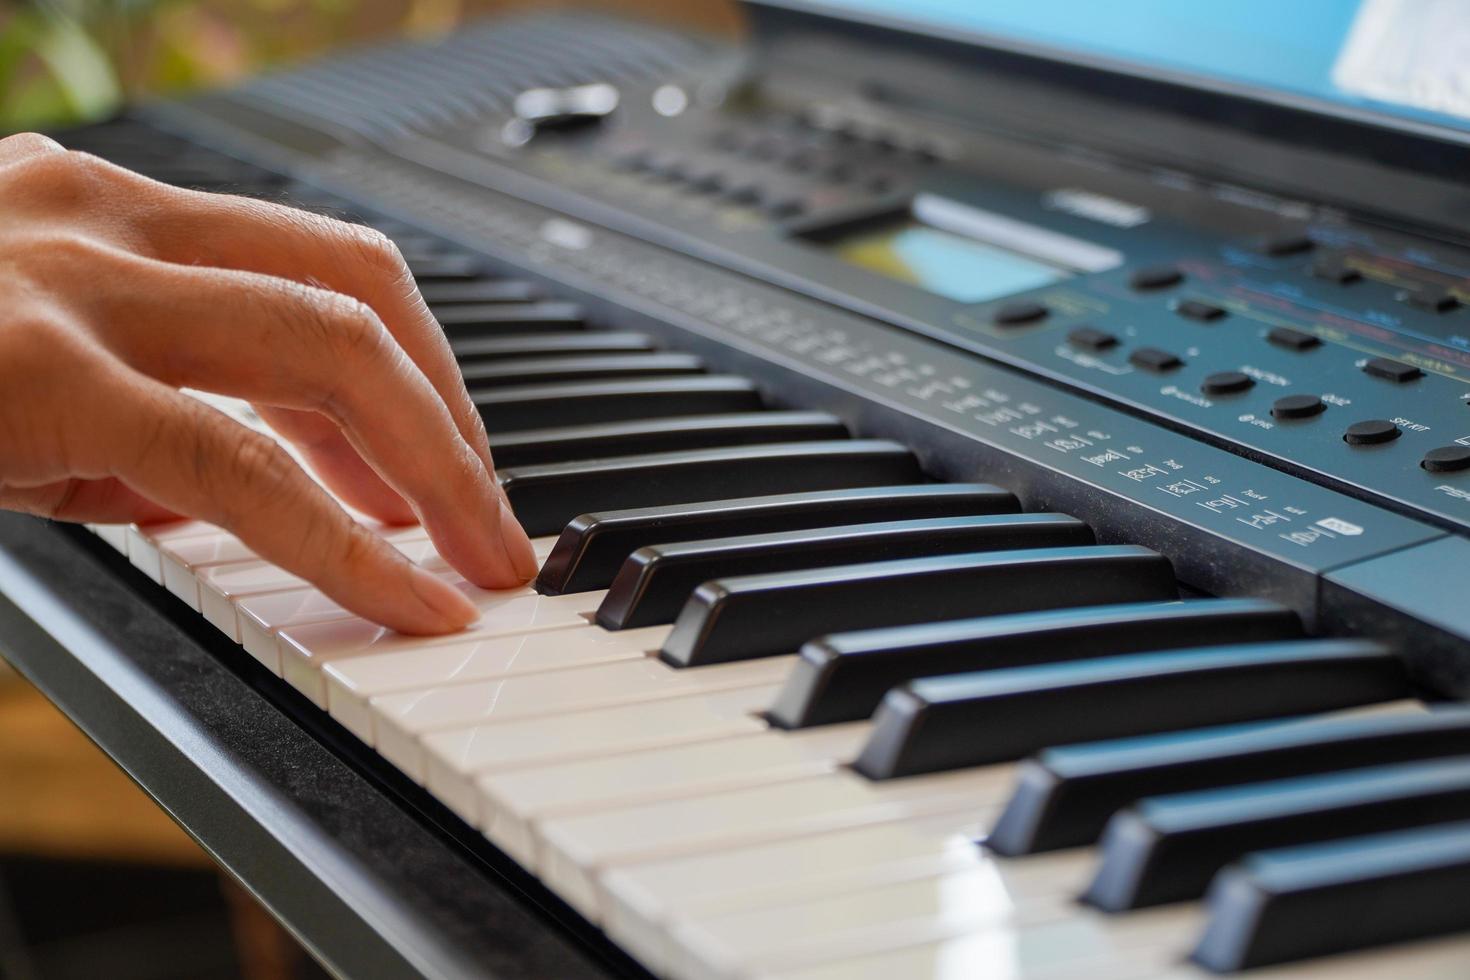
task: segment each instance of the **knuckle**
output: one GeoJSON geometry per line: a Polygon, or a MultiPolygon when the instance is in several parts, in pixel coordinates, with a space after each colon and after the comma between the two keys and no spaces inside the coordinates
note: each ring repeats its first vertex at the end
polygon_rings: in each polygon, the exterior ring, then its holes
{"type": "Polygon", "coordinates": [[[21,133],[0,139],[0,157],[10,156],[23,157],[36,155],[66,153],[65,148],[55,140],[38,133],[21,133]]]}

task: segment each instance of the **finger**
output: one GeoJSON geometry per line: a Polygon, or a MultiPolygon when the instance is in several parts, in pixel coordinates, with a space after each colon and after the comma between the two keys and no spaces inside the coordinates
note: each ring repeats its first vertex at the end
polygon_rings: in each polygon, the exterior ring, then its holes
{"type": "Polygon", "coordinates": [[[413,564],[346,513],[268,436],[249,430],[197,400],[149,379],[135,376],[109,393],[110,410],[98,418],[88,452],[100,454],[116,477],[163,506],[231,531],[262,558],[315,583],[323,592],[353,612],[405,633],[444,633],[465,626],[477,616],[473,605],[454,587],[413,564]]]}
{"type": "Polygon", "coordinates": [[[22,133],[0,139],[0,167],[42,156],[67,153],[63,146],[51,138],[35,133],[22,133]]]}
{"type": "Polygon", "coordinates": [[[306,436],[302,451],[323,478],[352,505],[390,522],[418,516],[446,559],[472,581],[489,589],[518,586],[528,578],[496,541],[510,528],[502,498],[459,432],[443,401],[369,306],[340,294],[262,274],[176,265],[98,246],[92,266],[109,270],[86,303],[109,348],[137,370],[173,386],[196,388],[326,417],[338,435],[325,438],[320,425],[294,425],[287,416],[283,436],[306,436]],[[490,528],[490,535],[462,533],[464,528],[490,528]],[[392,502],[390,490],[413,509],[392,502]]]}
{"type": "Polygon", "coordinates": [[[117,479],[109,478],[94,480],[74,478],[34,487],[0,487],[0,509],[15,510],[62,521],[101,523],[151,523],[178,519],[181,515],[142,496],[117,479]]]}
{"type": "MultiPolygon", "coordinates": [[[[421,519],[404,498],[381,478],[363,458],[334,422],[316,413],[255,404],[256,411],[270,427],[297,447],[313,469],[340,499],[350,506],[387,524],[415,524],[421,519]]],[[[477,576],[466,574],[473,580],[477,576]]]]}
{"type": "MultiPolygon", "coordinates": [[[[199,262],[317,284],[358,299],[373,308],[410,358],[418,365],[447,406],[463,439],[474,451],[485,469],[482,491],[497,496],[492,456],[483,423],[466,391],[447,340],[422,299],[397,248],[381,233],[288,207],[250,199],[181,191],[189,197],[183,211],[150,219],[149,235],[160,257],[177,262],[199,262]]],[[[509,559],[527,578],[535,572],[535,559],[528,539],[515,521],[507,519],[500,539],[509,559]]]]}

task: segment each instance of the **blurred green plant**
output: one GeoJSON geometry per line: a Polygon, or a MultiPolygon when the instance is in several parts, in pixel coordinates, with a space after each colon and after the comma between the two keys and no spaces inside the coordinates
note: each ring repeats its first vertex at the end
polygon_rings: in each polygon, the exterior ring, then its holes
{"type": "Polygon", "coordinates": [[[463,0],[27,0],[18,4],[0,0],[0,132],[59,125],[104,116],[126,100],[227,82],[263,67],[301,57],[347,39],[391,31],[432,31],[447,28],[463,16],[463,0]]]}

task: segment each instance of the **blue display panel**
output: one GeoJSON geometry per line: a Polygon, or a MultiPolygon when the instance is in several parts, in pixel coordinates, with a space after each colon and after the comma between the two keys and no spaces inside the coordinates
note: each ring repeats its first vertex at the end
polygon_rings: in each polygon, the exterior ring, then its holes
{"type": "Polygon", "coordinates": [[[1018,0],[821,0],[820,6],[857,15],[872,15],[941,30],[1017,41],[1161,71],[1228,82],[1268,94],[1300,97],[1470,132],[1470,5],[1462,0],[1240,0],[1198,3],[1175,0],[1047,0],[1041,3],[1018,0]]]}

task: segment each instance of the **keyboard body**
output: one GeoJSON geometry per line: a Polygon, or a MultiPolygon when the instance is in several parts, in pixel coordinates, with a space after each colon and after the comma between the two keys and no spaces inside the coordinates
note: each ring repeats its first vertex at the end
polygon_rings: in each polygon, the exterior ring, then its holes
{"type": "MultiPolygon", "coordinates": [[[[1418,696],[1452,702],[1470,694],[1470,339],[1470,255],[1427,226],[1417,236],[1332,201],[1313,201],[1100,149],[1016,134],[1004,118],[985,128],[934,107],[875,97],[812,50],[862,50],[862,39],[828,37],[801,16],[768,12],[753,48],[580,14],[485,24],[432,47],[405,44],[350,54],[61,138],[178,182],[292,198],[433,239],[609,333],[637,334],[702,359],[703,370],[752,379],[766,409],[829,413],[856,437],[908,446],[930,481],[1003,487],[1028,514],[1057,513],[1084,522],[1100,548],[1143,548],[1166,558],[1184,598],[1265,599],[1295,613],[1310,636],[1379,640],[1400,655],[1418,696]],[[1071,273],[1031,287],[949,298],[843,260],[901,224],[916,221],[1023,241],[1071,273]],[[510,94],[530,88],[615,83],[622,99],[612,119],[517,135],[510,94]],[[218,171],[211,185],[178,160],[197,151],[218,171]]],[[[253,628],[226,584],[217,590],[236,632],[167,582],[168,543],[150,532],[102,529],[114,548],[80,530],[0,517],[0,614],[12,637],[4,651],[331,966],[347,976],[808,976],[845,975],[832,950],[745,964],[712,953],[739,939],[695,923],[682,947],[600,916],[579,872],[519,859],[510,837],[485,837],[473,809],[426,770],[411,728],[399,743],[328,705],[331,679],[289,673],[291,630],[262,610],[253,628]]],[[[1470,965],[1470,946],[1452,938],[1281,968],[1284,976],[1457,975],[1470,965]]],[[[1180,937],[1156,960],[1122,960],[1082,971],[1097,976],[1205,976],[1185,960],[1198,919],[1164,910],[1140,930],[1180,937]]],[[[970,952],[958,959],[1037,976],[1070,976],[1074,965],[970,952]]],[[[1102,920],[1050,919],[1025,943],[1085,943],[1102,920]]],[[[880,942],[863,969],[885,969],[880,942]]]]}

